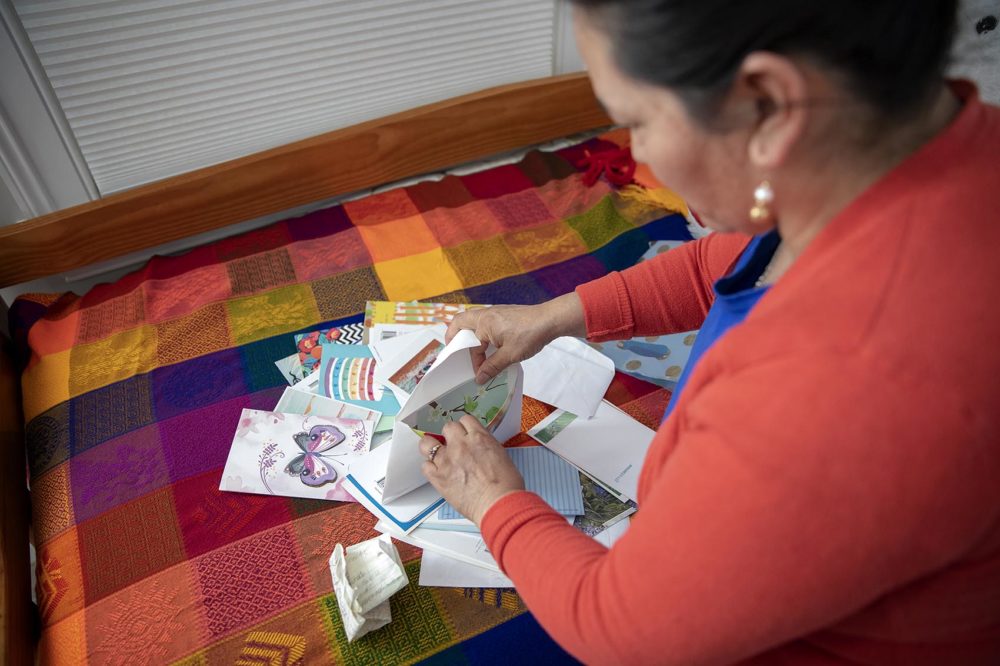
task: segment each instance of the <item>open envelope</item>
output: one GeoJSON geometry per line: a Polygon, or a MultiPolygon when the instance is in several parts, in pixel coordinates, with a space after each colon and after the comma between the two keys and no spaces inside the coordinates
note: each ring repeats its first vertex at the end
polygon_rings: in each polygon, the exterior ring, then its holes
{"type": "Polygon", "coordinates": [[[476,385],[470,350],[482,344],[471,330],[461,330],[438,356],[435,362],[416,386],[396,417],[386,471],[383,500],[388,503],[426,484],[427,480],[420,468],[425,459],[417,447],[421,436],[417,431],[440,434],[444,425],[467,414],[474,416],[501,442],[520,432],[522,408],[523,376],[520,364],[511,365],[486,384],[476,385]]]}

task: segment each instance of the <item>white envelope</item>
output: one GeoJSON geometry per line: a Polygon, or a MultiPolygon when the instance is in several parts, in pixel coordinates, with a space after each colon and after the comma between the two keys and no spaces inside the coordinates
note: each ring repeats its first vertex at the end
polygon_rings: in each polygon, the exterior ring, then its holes
{"type": "Polygon", "coordinates": [[[607,401],[602,401],[592,419],[579,418],[570,413],[558,410],[547,417],[527,433],[555,453],[607,486],[629,499],[636,501],[639,475],[649,446],[656,433],[607,401]]]}
{"type": "Polygon", "coordinates": [[[475,385],[475,375],[469,350],[482,344],[471,330],[461,330],[440,354],[416,387],[396,417],[383,490],[383,502],[390,502],[426,484],[427,480],[420,468],[425,459],[418,447],[420,437],[413,428],[440,434],[438,425],[450,420],[457,420],[459,413],[468,413],[469,406],[499,441],[503,442],[520,431],[522,409],[523,373],[519,363],[510,366],[493,380],[482,386],[475,385]],[[458,400],[464,396],[464,402],[458,400]]]}
{"type": "Polygon", "coordinates": [[[545,346],[537,355],[522,362],[524,375],[524,394],[586,419],[593,417],[614,377],[615,365],[610,359],[577,338],[561,336],[545,346]]]}

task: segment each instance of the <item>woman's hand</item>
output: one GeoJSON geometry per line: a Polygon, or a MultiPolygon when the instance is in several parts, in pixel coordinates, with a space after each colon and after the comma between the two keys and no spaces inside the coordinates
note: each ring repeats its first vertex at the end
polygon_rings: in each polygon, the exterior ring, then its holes
{"type": "Polygon", "coordinates": [[[530,306],[516,306],[502,305],[466,311],[455,316],[448,329],[446,338],[449,342],[462,329],[472,330],[483,344],[480,348],[472,350],[473,367],[476,371],[476,381],[481,384],[488,381],[509,365],[530,358],[555,338],[566,335],[582,336],[586,334],[585,320],[581,302],[575,293],[570,293],[542,304],[530,306]],[[486,358],[485,350],[491,343],[497,350],[490,356],[486,358]]]}
{"type": "Polygon", "coordinates": [[[425,436],[420,440],[419,447],[425,458],[433,458],[423,463],[423,473],[444,498],[461,513],[478,525],[491,505],[506,494],[524,489],[524,480],[499,442],[485,429],[474,416],[465,415],[459,421],[447,423],[443,429],[446,445],[431,436],[425,436]]]}

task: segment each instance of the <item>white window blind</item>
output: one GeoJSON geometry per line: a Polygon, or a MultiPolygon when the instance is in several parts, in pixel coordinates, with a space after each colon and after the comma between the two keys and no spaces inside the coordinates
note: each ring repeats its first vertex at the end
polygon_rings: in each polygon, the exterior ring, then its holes
{"type": "Polygon", "coordinates": [[[101,194],[110,193],[427,103],[492,86],[553,74],[556,9],[552,0],[14,0],[15,8],[101,194]]]}

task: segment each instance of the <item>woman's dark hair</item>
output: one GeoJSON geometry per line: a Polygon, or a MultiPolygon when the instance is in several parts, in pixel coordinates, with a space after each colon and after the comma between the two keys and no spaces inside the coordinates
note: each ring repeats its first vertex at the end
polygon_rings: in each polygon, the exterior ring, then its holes
{"type": "Polygon", "coordinates": [[[888,119],[904,117],[920,110],[944,75],[956,22],[958,0],[763,0],[735,2],[728,0],[569,0],[586,11],[596,26],[610,38],[617,65],[633,78],[668,87],[681,96],[695,116],[710,117],[727,90],[744,58],[755,50],[808,57],[842,75],[850,91],[888,119]]]}

